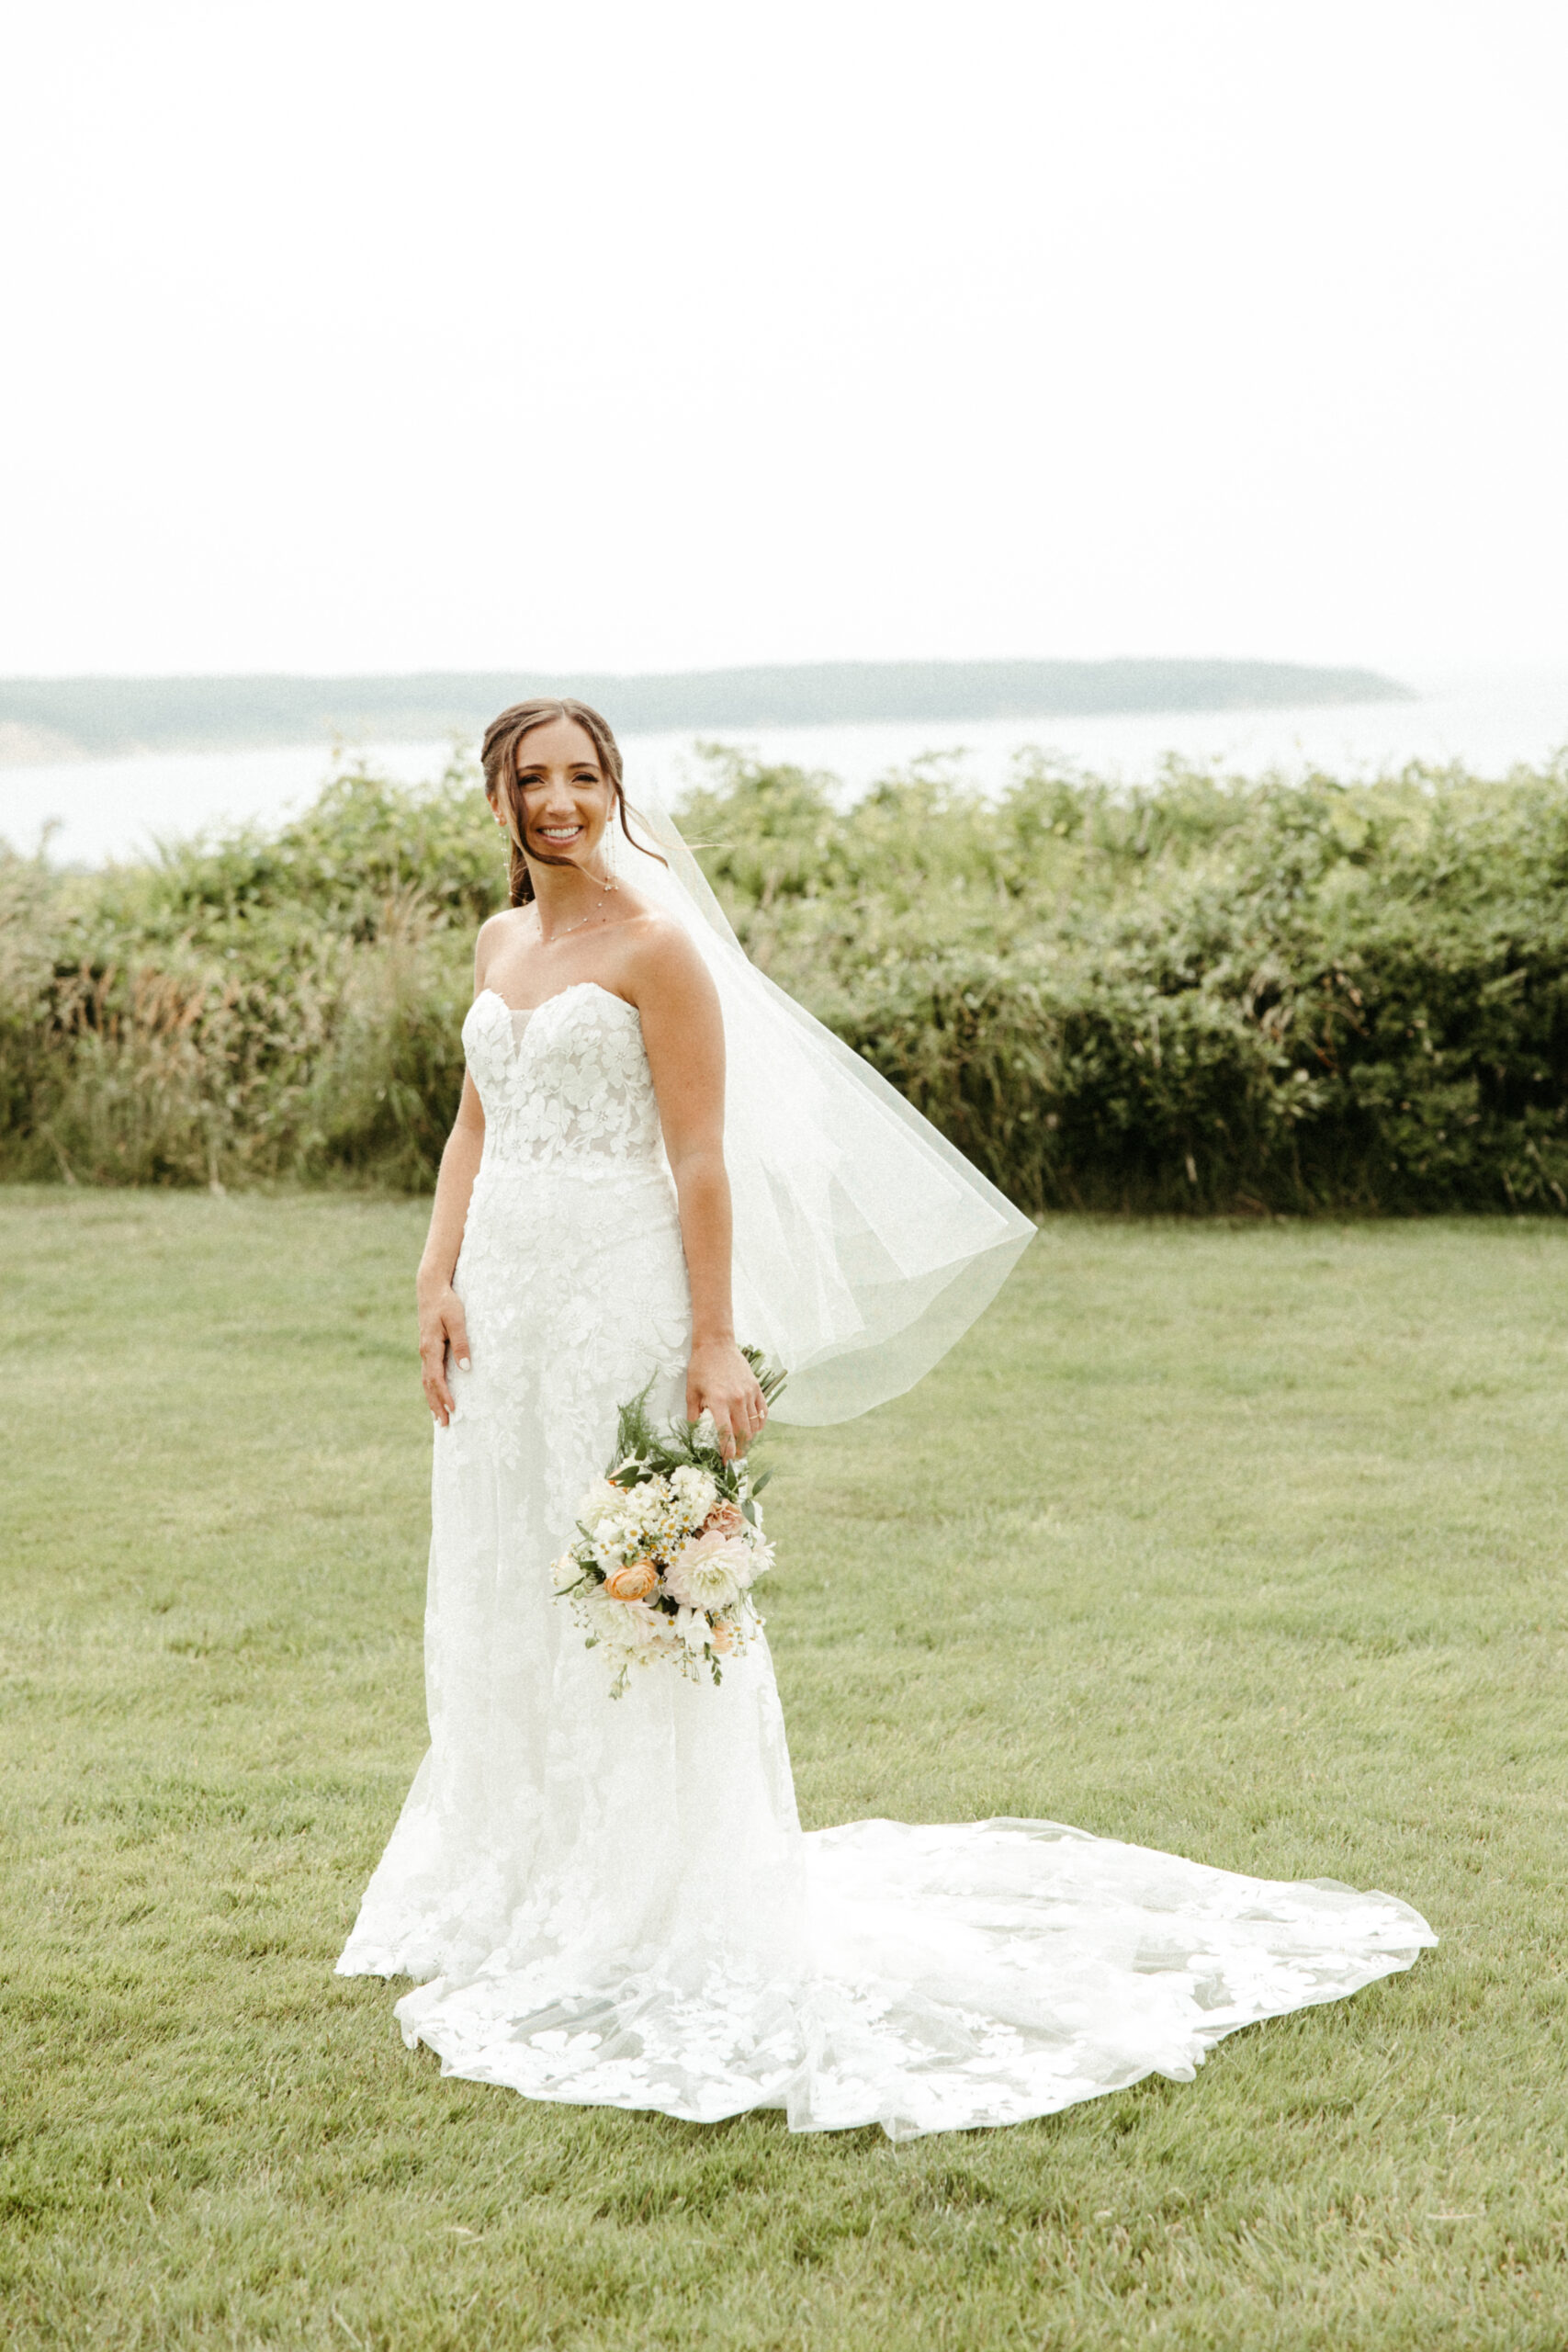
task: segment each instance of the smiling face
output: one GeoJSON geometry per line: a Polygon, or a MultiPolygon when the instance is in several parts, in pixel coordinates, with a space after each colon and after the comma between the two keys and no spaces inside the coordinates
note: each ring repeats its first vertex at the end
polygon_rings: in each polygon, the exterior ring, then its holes
{"type": "MultiPolygon", "coordinates": [[[[525,853],[547,864],[572,864],[593,870],[606,827],[614,812],[614,791],[591,735],[577,721],[562,717],[545,721],[518,739],[513,801],[525,853]]],[[[508,814],[503,804],[497,814],[508,814]]]]}

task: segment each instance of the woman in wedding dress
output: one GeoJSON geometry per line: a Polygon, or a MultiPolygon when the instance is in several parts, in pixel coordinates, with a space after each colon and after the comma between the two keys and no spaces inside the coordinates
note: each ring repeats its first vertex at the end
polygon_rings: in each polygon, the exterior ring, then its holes
{"type": "Polygon", "coordinates": [[[700,2122],[773,2107],[802,2132],[879,2123],[895,2138],[1038,2117],[1158,2073],[1190,2080],[1212,2042],[1250,2022],[1343,1996],[1409,1964],[1435,1935],[1404,1902],[1334,1883],[1259,1882],[1042,1820],[799,1830],[779,1698],[765,1640],[728,1662],[718,1688],[655,1663],[612,1700],[609,1671],[550,1584],[583,1494],[609,1463],[619,1406],[649,1385],[655,1419],[710,1412],[726,1451],[743,1451],[764,1424],[763,1397],[737,1340],[759,1345],[791,1375],[774,1419],[842,1419],[908,1387],[976,1317],[1031,1237],[1031,1225],[859,1059],[748,965],[678,834],[660,811],[626,815],[618,751],[605,721],[580,703],[544,701],[502,713],[485,740],[486,796],[511,844],[513,905],[479,932],[462,1103],[444,1158],[419,1284],[422,1364],[435,1428],[426,1646],[430,1744],[337,1968],[419,1980],[395,2008],[407,2041],[434,2049],[445,2071],[551,2100],[653,2109],[700,2122]]]}

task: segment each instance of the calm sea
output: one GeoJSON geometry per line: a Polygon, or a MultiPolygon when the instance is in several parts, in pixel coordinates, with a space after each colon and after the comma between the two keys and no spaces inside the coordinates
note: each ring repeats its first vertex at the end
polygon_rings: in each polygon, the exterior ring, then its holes
{"type": "MultiPolygon", "coordinates": [[[[1568,671],[1455,679],[1435,687],[1417,702],[1243,712],[767,729],[726,738],[759,756],[829,772],[853,792],[929,753],[954,755],[962,772],[987,787],[1006,783],[1020,750],[1039,745],[1090,772],[1129,782],[1152,779],[1171,753],[1237,773],[1325,771],[1348,779],[1368,779],[1413,761],[1461,763],[1482,775],[1501,775],[1518,763],[1540,763],[1568,744],[1568,671]]],[[[208,754],[156,754],[64,764],[0,768],[0,836],[30,852],[50,825],[51,856],[78,864],[143,855],[157,842],[244,819],[273,823],[310,797],[333,765],[327,746],[305,746],[208,754]]],[[[628,788],[634,800],[639,776],[671,797],[702,772],[695,738],[687,734],[625,738],[628,788]]],[[[394,778],[412,781],[436,775],[449,752],[447,744],[402,742],[362,747],[374,766],[394,778]]]]}

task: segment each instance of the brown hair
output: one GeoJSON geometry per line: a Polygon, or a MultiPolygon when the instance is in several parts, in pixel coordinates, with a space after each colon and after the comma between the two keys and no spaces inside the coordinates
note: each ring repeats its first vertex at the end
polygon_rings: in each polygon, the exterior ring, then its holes
{"type": "Polygon", "coordinates": [[[536,697],[508,707],[491,722],[482,740],[481,762],[487,796],[504,816],[511,844],[509,879],[511,906],[529,904],[535,895],[526,855],[547,865],[572,865],[573,859],[548,856],[531,845],[525,855],[525,823],[518,778],[519,749],[527,732],[560,718],[577,724],[591,739],[611,793],[610,823],[618,816],[624,834],[641,850],[628,826],[621,755],[610,725],[596,709],[574,698],[536,697]]]}

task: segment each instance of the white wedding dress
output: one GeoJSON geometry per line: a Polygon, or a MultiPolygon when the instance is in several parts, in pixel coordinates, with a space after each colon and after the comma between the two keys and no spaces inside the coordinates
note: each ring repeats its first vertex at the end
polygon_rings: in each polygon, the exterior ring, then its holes
{"type": "Polygon", "coordinates": [[[671,1414],[682,1403],[690,1306],[679,1227],[637,1010],[593,983],[580,983],[523,1016],[486,990],[468,1012],[463,1040],[488,1124],[456,1280],[468,1323],[472,1372],[454,1374],[457,1412],[435,1440],[426,1657],[431,1742],[338,1969],[423,1980],[396,2005],[406,2041],[433,2048],[446,2071],[545,2099],[651,2109],[700,2122],[773,2107],[802,2132],[880,2124],[893,2137],[1016,2122],[1161,2074],[1189,2080],[1213,2041],[1254,2021],[1343,1996],[1412,1962],[1433,1931],[1405,1903],[1328,1882],[1272,1884],[1035,1819],[919,1826],[877,1820],[801,1833],[773,1669],[764,1643],[728,1666],[719,1689],[652,1666],[612,1701],[605,1664],[551,1591],[549,1565],[571,1536],[577,1501],[608,1459],[619,1405],[655,1377],[654,1405],[671,1414]]]}

